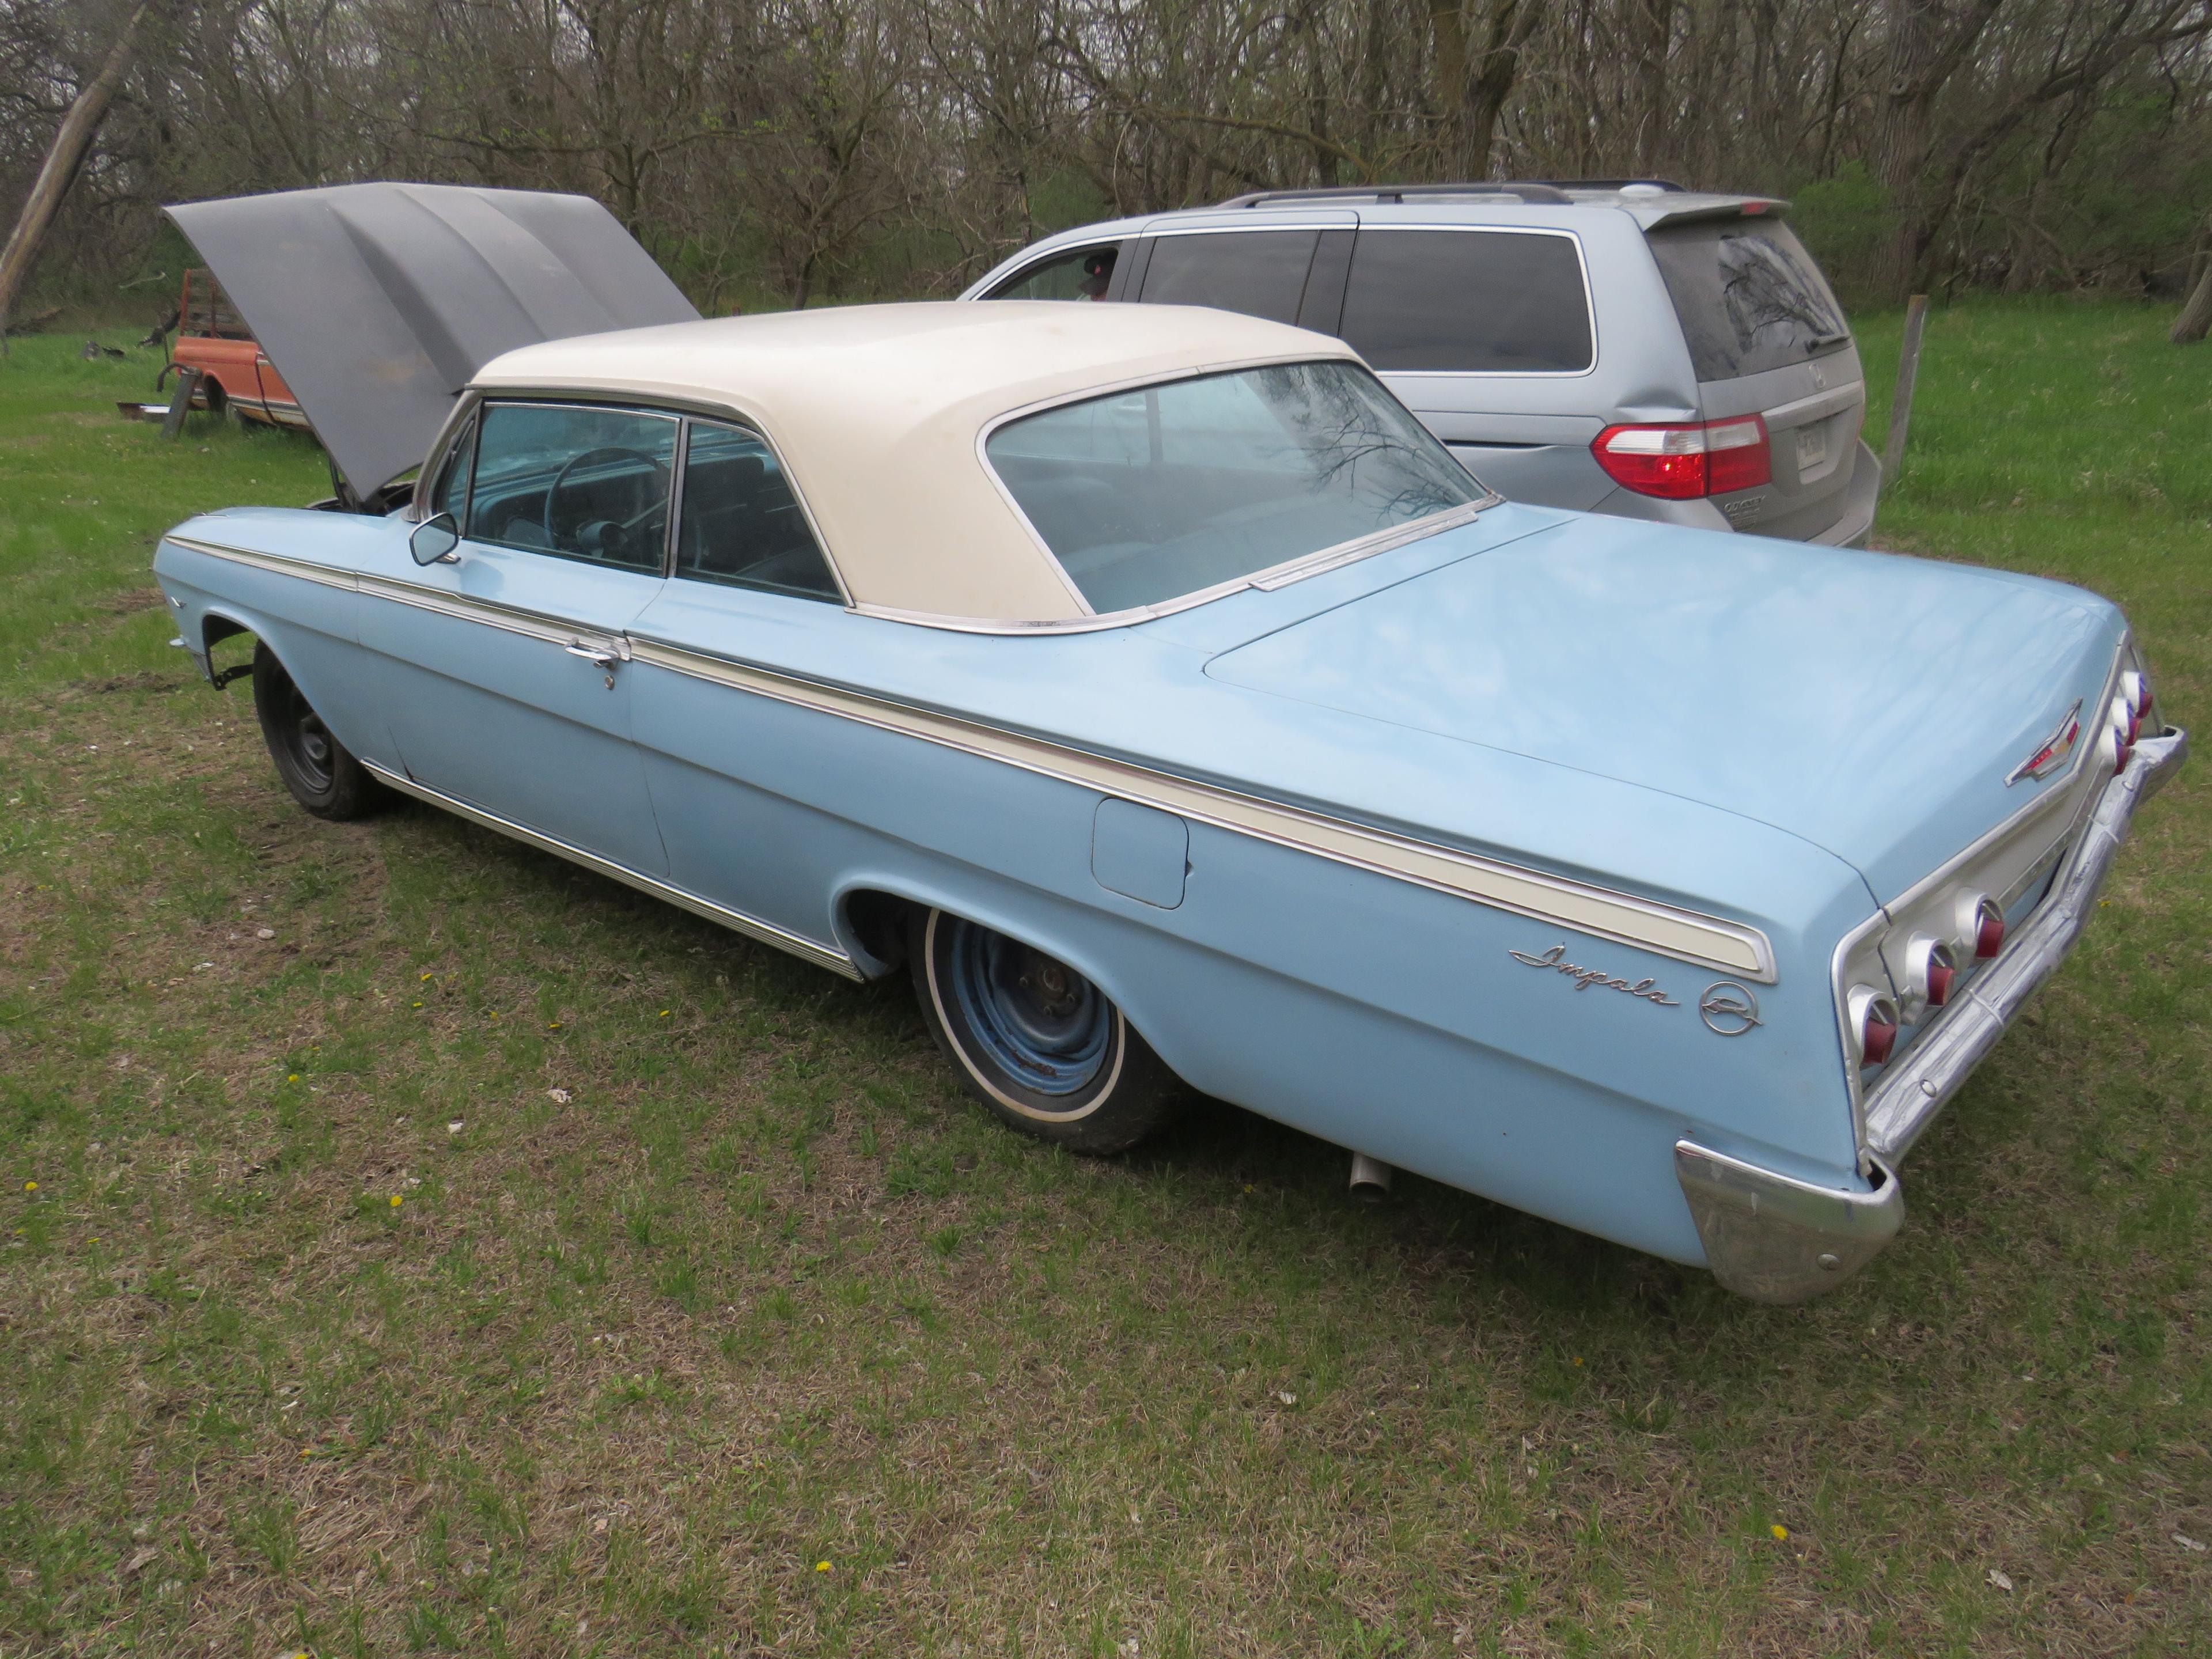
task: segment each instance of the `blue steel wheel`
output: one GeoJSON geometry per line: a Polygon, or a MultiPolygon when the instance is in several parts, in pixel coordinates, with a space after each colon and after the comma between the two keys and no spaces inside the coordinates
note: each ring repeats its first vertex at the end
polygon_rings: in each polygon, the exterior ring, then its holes
{"type": "Polygon", "coordinates": [[[1110,1000],[1085,975],[1054,957],[1002,933],[941,911],[918,912],[910,947],[917,993],[935,1040],[954,1062],[969,1091],[1012,1127],[1079,1152],[1109,1155],[1135,1145],[1165,1122],[1178,1103],[1180,1085],[1110,1000]]]}

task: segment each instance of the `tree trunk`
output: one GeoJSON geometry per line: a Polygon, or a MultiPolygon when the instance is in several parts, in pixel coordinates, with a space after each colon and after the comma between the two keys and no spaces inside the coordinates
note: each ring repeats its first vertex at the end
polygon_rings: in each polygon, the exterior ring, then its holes
{"type": "Polygon", "coordinates": [[[40,246],[74,179],[109,104],[129,70],[136,33],[152,1],[141,0],[125,21],[98,76],[81,91],[63,121],[0,258],[0,340],[4,340],[4,323],[40,246]]]}
{"type": "Polygon", "coordinates": [[[1486,179],[1498,124],[1518,78],[1522,51],[1543,13],[1539,6],[1519,0],[1488,0],[1484,36],[1471,41],[1463,8],[1470,0],[1429,0],[1437,91],[1442,109],[1443,173],[1470,182],[1486,179]]]}
{"type": "Polygon", "coordinates": [[[2212,261],[2208,261],[2206,270],[2195,286],[2170,333],[2170,341],[2177,345],[2202,342],[2212,330],[2212,261]]]}
{"type": "Polygon", "coordinates": [[[2209,217],[2190,268],[2189,291],[2182,310],[2170,331],[2170,342],[2178,345],[2202,342],[2212,330],[2212,219],[2209,217]]]}

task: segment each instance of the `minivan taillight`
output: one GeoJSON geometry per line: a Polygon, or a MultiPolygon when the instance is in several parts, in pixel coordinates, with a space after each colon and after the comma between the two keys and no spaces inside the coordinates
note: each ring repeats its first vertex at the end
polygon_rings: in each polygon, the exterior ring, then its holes
{"type": "Polygon", "coordinates": [[[1637,493],[1668,499],[1690,499],[1730,493],[1770,483],[1771,476],[1769,436],[1762,417],[1755,415],[1697,424],[1616,425],[1606,428],[1592,443],[1592,453],[1602,470],[1617,483],[1637,493]]]}

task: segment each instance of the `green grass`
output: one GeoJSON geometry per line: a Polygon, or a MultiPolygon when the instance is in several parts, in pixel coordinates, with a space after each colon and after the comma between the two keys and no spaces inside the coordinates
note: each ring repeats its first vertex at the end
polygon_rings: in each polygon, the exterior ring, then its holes
{"type": "MultiPolygon", "coordinates": [[[[194,425],[179,445],[112,415],[155,366],[79,363],[65,342],[28,341],[0,369],[0,1652],[26,1653],[1115,1655],[1783,1654],[2199,1654],[2212,1646],[2212,1559],[2173,1539],[2212,1540],[2212,1285],[2205,1260],[2212,868],[2202,762],[2144,812],[2090,937],[1911,1161],[1907,1231],[1864,1275],[1804,1309],[1757,1310],[1691,1273],[1410,1178],[1380,1212],[1346,1200],[1340,1152],[1221,1107],[1119,1164],[1079,1163],[996,1129],[957,1094],[898,984],[857,988],[426,809],[335,827],[299,815],[272,779],[243,685],[218,696],[192,680],[146,574],[158,531],[197,507],[322,494],[321,459],[304,441],[194,425]]],[[[1932,319],[1909,471],[1881,521],[1890,544],[2081,580],[2130,607],[2174,718],[2201,727],[2212,676],[2212,356],[2166,347],[2163,315],[2137,308],[1984,305],[1932,319]]],[[[1896,329],[1865,331],[1881,386],[1896,329]]]]}

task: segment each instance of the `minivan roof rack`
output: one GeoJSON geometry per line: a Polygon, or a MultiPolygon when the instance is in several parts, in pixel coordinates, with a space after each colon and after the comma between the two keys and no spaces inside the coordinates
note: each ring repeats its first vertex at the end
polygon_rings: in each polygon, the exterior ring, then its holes
{"type": "Polygon", "coordinates": [[[1514,195],[1524,203],[1537,204],[1568,204],[1571,198],[1556,184],[1542,181],[1482,181],[1454,183],[1392,184],[1259,191],[1242,195],[1216,204],[1222,208],[1249,208],[1269,203],[1362,198],[1388,203],[1415,198],[1478,195],[1514,195]]]}
{"type": "Polygon", "coordinates": [[[1407,198],[1501,194],[1516,196],[1524,203],[1556,205],[1570,202],[1570,191],[1607,191],[1638,186],[1668,193],[1687,193],[1686,187],[1668,179],[1644,178],[1480,181],[1296,188],[1248,192],[1217,204],[1222,208],[1252,207],[1269,203],[1368,198],[1381,202],[1401,202],[1407,198]]]}
{"type": "Polygon", "coordinates": [[[1620,179],[1576,179],[1539,181],[1563,190],[1617,191],[1632,186],[1644,186],[1673,193],[1688,193],[1686,187],[1674,180],[1647,176],[1620,179]]]}

